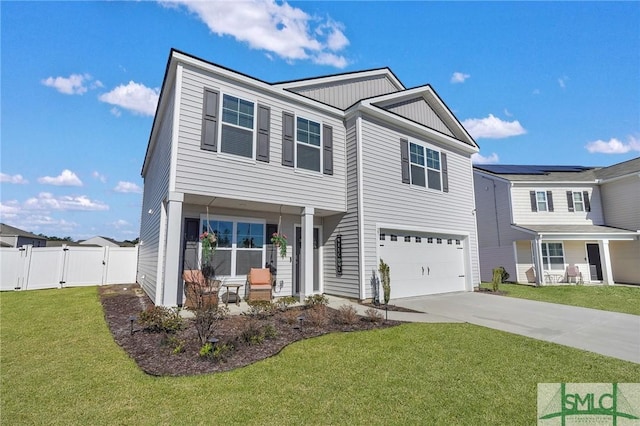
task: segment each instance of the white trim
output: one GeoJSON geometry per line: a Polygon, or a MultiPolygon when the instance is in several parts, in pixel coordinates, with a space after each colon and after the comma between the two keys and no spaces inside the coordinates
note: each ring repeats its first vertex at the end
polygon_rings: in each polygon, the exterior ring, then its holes
{"type": "Polygon", "coordinates": [[[412,138],[406,137],[409,144],[408,148],[409,152],[409,164],[410,186],[413,188],[424,189],[438,193],[444,193],[443,186],[442,157],[442,150],[435,147],[427,142],[416,140],[412,138]],[[440,189],[437,189],[429,187],[428,172],[430,170],[435,171],[437,170],[428,166],[428,152],[429,150],[438,154],[439,170],[438,168],[440,189]],[[424,169],[425,177],[425,186],[417,185],[413,183],[412,169],[411,168],[412,164],[424,169]],[[411,162],[411,144],[421,147],[423,150],[424,166],[411,162]]]}
{"type": "Polygon", "coordinates": [[[376,222],[376,231],[378,234],[380,229],[387,229],[391,230],[415,232],[430,234],[438,234],[456,236],[461,236],[466,238],[470,236],[470,232],[465,231],[437,228],[428,227],[412,226],[382,222],[376,222]]]}
{"type": "MultiPolygon", "coordinates": [[[[313,228],[318,230],[318,283],[319,291],[317,292],[313,291],[313,294],[324,294],[324,246],[322,243],[323,229],[322,225],[315,225],[314,223],[313,228]]],[[[295,240],[295,232],[299,229],[302,235],[302,223],[294,223],[294,235],[293,237],[294,241],[292,246],[293,256],[293,263],[292,284],[291,292],[294,296],[300,294],[295,292],[296,284],[296,279],[295,262],[298,255],[297,250],[297,244],[295,240]]]]}
{"type": "Polygon", "coordinates": [[[219,90],[220,98],[218,108],[218,115],[217,132],[218,134],[216,144],[216,153],[225,158],[231,158],[247,160],[256,161],[257,141],[257,109],[258,102],[255,96],[235,95],[239,92],[219,90]],[[224,125],[225,125],[238,129],[252,132],[252,157],[247,157],[227,152],[222,151],[222,130],[224,125]],[[236,98],[240,101],[252,102],[253,106],[252,129],[231,123],[224,122],[223,117],[224,108],[223,107],[225,94],[227,96],[236,98]]]}
{"type": "Polygon", "coordinates": [[[363,182],[362,176],[363,170],[363,166],[362,131],[362,118],[359,114],[356,120],[356,134],[357,156],[357,165],[356,169],[357,173],[358,191],[358,228],[359,262],[360,270],[359,279],[360,299],[363,300],[366,298],[365,279],[366,275],[364,233],[364,205],[363,182]]]}
{"type": "Polygon", "coordinates": [[[173,116],[171,142],[171,148],[169,170],[169,175],[168,192],[175,191],[177,176],[178,150],[180,127],[180,107],[181,109],[180,101],[182,98],[182,74],[183,68],[181,65],[177,67],[176,74],[176,80],[174,94],[173,110],[172,114],[173,116]]]}
{"type": "Polygon", "coordinates": [[[564,245],[564,241],[545,240],[540,242],[541,254],[542,259],[541,260],[543,272],[562,271],[563,275],[566,270],[567,265],[566,258],[566,254],[564,245]],[[555,269],[551,268],[551,261],[547,266],[546,259],[550,260],[551,257],[557,258],[559,256],[550,256],[549,251],[549,244],[560,244],[562,249],[562,261],[563,259],[562,265],[563,265],[561,269],[555,269]],[[542,250],[542,245],[547,245],[547,255],[545,256],[542,250]]]}
{"type": "Polygon", "coordinates": [[[276,84],[272,87],[292,90],[293,89],[303,89],[312,87],[325,85],[328,83],[345,82],[353,80],[360,80],[371,77],[382,76],[389,78],[390,80],[398,90],[404,91],[405,89],[404,85],[393,75],[389,68],[382,68],[373,70],[348,73],[322,77],[311,78],[303,80],[298,80],[276,84]]]}
{"type": "MultiPolygon", "coordinates": [[[[208,221],[221,221],[232,222],[231,248],[220,248],[215,250],[226,251],[231,251],[231,256],[230,275],[220,275],[219,278],[223,280],[236,280],[244,276],[245,274],[236,275],[237,258],[236,258],[238,250],[242,251],[243,249],[237,247],[237,226],[238,222],[259,224],[263,225],[263,229],[265,238],[261,249],[262,255],[261,266],[265,264],[266,258],[266,247],[270,242],[266,233],[266,228],[267,220],[255,217],[235,216],[231,216],[212,214],[208,214],[208,221]]],[[[198,233],[202,233],[202,227],[207,218],[207,214],[200,214],[200,221],[198,233]]],[[[201,264],[201,256],[200,241],[198,244],[198,263],[201,264]]],[[[256,248],[251,251],[258,251],[256,248]]]]}

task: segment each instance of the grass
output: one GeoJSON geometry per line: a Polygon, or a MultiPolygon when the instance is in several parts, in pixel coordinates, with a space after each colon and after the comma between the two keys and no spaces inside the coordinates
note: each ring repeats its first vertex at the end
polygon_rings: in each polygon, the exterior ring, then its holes
{"type": "Polygon", "coordinates": [[[337,424],[534,424],[536,416],[536,385],[542,382],[640,382],[640,365],[468,324],[408,324],[384,330],[329,335],[300,342],[286,348],[280,355],[232,372],[192,377],[158,378],[145,375],[112,339],[105,323],[95,287],[2,293],[0,297],[0,385],[2,424],[141,424],[337,424]]]}
{"type": "MultiPolygon", "coordinates": [[[[597,309],[602,310],[640,315],[640,287],[608,286],[560,285],[536,287],[528,285],[514,284],[500,284],[499,291],[505,291],[507,296],[526,299],[597,309]]],[[[482,283],[481,287],[491,289],[492,283],[482,283]]]]}

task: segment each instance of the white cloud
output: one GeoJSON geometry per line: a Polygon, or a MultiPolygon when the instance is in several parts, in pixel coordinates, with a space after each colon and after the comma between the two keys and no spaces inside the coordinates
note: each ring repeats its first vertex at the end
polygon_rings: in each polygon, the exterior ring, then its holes
{"type": "MultiPolygon", "coordinates": [[[[68,77],[51,77],[41,80],[42,84],[48,87],[52,87],[59,91],[60,93],[72,95],[81,95],[87,92],[88,90],[87,84],[93,80],[90,74],[72,74],[68,77]]],[[[101,87],[102,83],[100,81],[96,81],[91,84],[91,88],[101,87]]]]}
{"type": "Polygon", "coordinates": [[[517,120],[511,121],[504,121],[490,114],[488,117],[480,119],[468,119],[463,121],[462,124],[473,137],[477,139],[486,138],[490,138],[494,139],[503,138],[525,134],[526,131],[517,120]]]}
{"type": "Polygon", "coordinates": [[[130,223],[125,220],[121,219],[120,219],[113,222],[109,224],[115,228],[115,229],[119,230],[123,228],[130,227],[131,225],[130,223]]]}
{"type": "Polygon", "coordinates": [[[11,175],[6,174],[4,173],[0,173],[0,182],[4,183],[19,184],[27,184],[28,182],[21,174],[11,175]]]}
{"type": "Polygon", "coordinates": [[[122,193],[141,193],[143,192],[141,187],[134,183],[130,182],[123,181],[119,181],[115,188],[114,187],[114,191],[122,193]]]}
{"type": "Polygon", "coordinates": [[[107,180],[105,176],[97,171],[95,171],[92,173],[92,177],[98,180],[103,183],[106,183],[107,180]]]}
{"type": "Polygon", "coordinates": [[[104,211],[109,210],[109,206],[100,201],[92,200],[85,195],[73,196],[56,196],[47,192],[43,192],[26,200],[21,208],[31,211],[37,210],[48,211],[56,210],[59,211],[104,211]]]}
{"type": "Polygon", "coordinates": [[[478,153],[474,153],[471,158],[473,164],[494,164],[499,162],[499,158],[497,154],[493,153],[488,156],[483,156],[478,153]]]}
{"type": "Polygon", "coordinates": [[[505,108],[504,111],[505,116],[510,117],[514,116],[513,115],[510,111],[507,111],[509,110],[505,108]]]}
{"type": "MultiPolygon", "coordinates": [[[[119,85],[111,91],[103,94],[99,96],[99,100],[131,111],[137,114],[152,116],[155,114],[157,104],[159,96],[159,88],[149,88],[132,80],[126,85],[119,85]]],[[[111,111],[114,115],[119,116],[119,111],[112,109],[111,111]]]]}
{"type": "Polygon", "coordinates": [[[566,82],[570,79],[566,76],[564,76],[557,79],[558,83],[561,88],[564,89],[566,88],[566,82]]]}
{"type": "Polygon", "coordinates": [[[20,203],[16,200],[11,200],[4,202],[0,202],[0,217],[2,217],[2,220],[5,221],[19,216],[20,210],[20,203]]]}
{"type": "Polygon", "coordinates": [[[471,75],[460,72],[454,72],[451,77],[450,82],[454,84],[459,83],[464,83],[466,79],[470,78],[470,76],[471,75]]]}
{"type": "Polygon", "coordinates": [[[618,154],[623,154],[632,151],[640,151],[640,139],[629,135],[627,144],[616,138],[612,138],[608,141],[598,140],[587,143],[584,147],[591,153],[618,154]]]}
{"type": "Polygon", "coordinates": [[[116,117],[120,117],[122,114],[120,110],[116,107],[114,107],[110,109],[110,113],[116,117]]]}
{"type": "Polygon", "coordinates": [[[67,169],[64,169],[59,176],[55,177],[46,176],[44,177],[38,178],[38,182],[42,184],[47,184],[59,186],[81,186],[84,184],[82,182],[75,173],[67,169]]]}
{"type": "Polygon", "coordinates": [[[166,6],[182,6],[199,17],[207,25],[211,31],[219,36],[229,35],[241,42],[247,43],[250,48],[274,53],[287,61],[300,60],[310,60],[315,63],[329,65],[339,68],[347,67],[348,61],[337,53],[349,45],[349,41],[344,34],[344,26],[330,19],[311,16],[299,8],[293,7],[285,2],[279,3],[274,0],[226,1],[209,1],[177,0],[175,1],[159,1],[166,6]]]}

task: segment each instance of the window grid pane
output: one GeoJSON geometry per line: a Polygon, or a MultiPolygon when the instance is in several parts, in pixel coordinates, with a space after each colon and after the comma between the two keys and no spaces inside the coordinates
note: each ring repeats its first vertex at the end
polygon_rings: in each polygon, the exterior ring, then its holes
{"type": "Polygon", "coordinates": [[[538,211],[547,211],[547,207],[546,194],[544,191],[537,191],[536,193],[537,207],[538,211]]]}
{"type": "Polygon", "coordinates": [[[432,150],[427,148],[427,167],[437,170],[440,170],[440,156],[439,152],[432,150]]]}
{"type": "Polygon", "coordinates": [[[410,145],[410,157],[411,163],[423,166],[425,165],[424,152],[424,151],[423,147],[412,143],[410,145]]]}
{"type": "Polygon", "coordinates": [[[320,145],[320,124],[303,118],[297,117],[297,141],[303,143],[313,145],[319,147],[320,145]]]}
{"type": "Polygon", "coordinates": [[[577,211],[581,212],[584,211],[584,207],[583,196],[581,192],[573,192],[574,211],[579,212],[577,211]]]}
{"type": "Polygon", "coordinates": [[[251,129],[253,129],[254,105],[252,102],[247,101],[228,95],[224,95],[223,100],[222,122],[223,122],[251,129]]]}

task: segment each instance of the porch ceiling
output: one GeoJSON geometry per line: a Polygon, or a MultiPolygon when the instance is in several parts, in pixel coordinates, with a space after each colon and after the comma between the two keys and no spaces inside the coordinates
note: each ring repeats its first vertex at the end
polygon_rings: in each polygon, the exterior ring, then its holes
{"type": "MultiPolygon", "coordinates": [[[[184,194],[184,203],[187,204],[222,208],[240,210],[244,210],[254,212],[265,212],[298,215],[302,214],[303,210],[306,206],[291,204],[281,204],[260,202],[248,200],[190,194],[184,194]]],[[[319,217],[335,215],[343,212],[319,208],[315,208],[314,215],[319,217]]],[[[307,206],[311,208],[316,206],[307,206]]]]}
{"type": "Polygon", "coordinates": [[[640,232],[599,225],[539,225],[517,224],[512,224],[512,228],[538,236],[544,239],[590,240],[604,239],[613,240],[634,240],[640,238],[640,232]]]}

